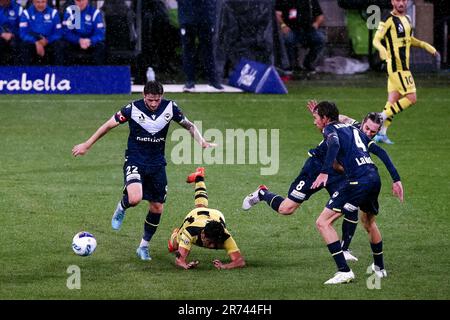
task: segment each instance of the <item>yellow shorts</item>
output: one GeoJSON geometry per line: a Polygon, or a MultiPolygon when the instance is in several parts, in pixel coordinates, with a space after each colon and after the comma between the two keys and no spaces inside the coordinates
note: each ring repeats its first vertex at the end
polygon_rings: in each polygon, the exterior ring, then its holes
{"type": "Polygon", "coordinates": [[[415,93],[416,89],[413,77],[410,71],[399,71],[389,74],[388,79],[388,84],[387,88],[389,93],[395,91],[399,92],[402,96],[411,93],[415,93]]]}

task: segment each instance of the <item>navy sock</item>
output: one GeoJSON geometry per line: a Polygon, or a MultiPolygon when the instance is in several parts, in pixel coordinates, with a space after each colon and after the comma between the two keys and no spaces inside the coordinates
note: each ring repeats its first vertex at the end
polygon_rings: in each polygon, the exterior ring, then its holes
{"type": "Polygon", "coordinates": [[[342,250],[341,246],[340,241],[336,241],[327,245],[328,248],[334,259],[336,264],[339,271],[345,272],[349,272],[350,270],[349,266],[347,264],[344,256],[342,250]]]}
{"type": "Polygon", "coordinates": [[[346,214],[342,223],[342,241],[341,246],[344,251],[348,250],[350,244],[353,236],[355,233],[358,221],[358,212],[354,213],[348,214],[346,214]]]}
{"type": "Polygon", "coordinates": [[[132,206],[129,204],[128,195],[126,194],[124,194],[122,199],[121,201],[121,205],[124,210],[128,209],[128,208],[132,206]]]}
{"type": "Polygon", "coordinates": [[[260,190],[258,194],[259,198],[262,200],[266,201],[269,206],[274,210],[277,212],[281,204],[284,200],[284,198],[282,196],[272,193],[267,190],[260,190]]]}
{"type": "Polygon", "coordinates": [[[381,240],[380,242],[376,244],[370,243],[371,248],[373,253],[374,263],[377,266],[381,269],[384,269],[383,252],[383,248],[382,250],[383,245],[381,240]]]}
{"type": "Polygon", "coordinates": [[[149,212],[144,223],[144,232],[143,239],[146,241],[150,241],[156,230],[159,224],[161,216],[161,213],[154,213],[149,211],[149,212]]]}

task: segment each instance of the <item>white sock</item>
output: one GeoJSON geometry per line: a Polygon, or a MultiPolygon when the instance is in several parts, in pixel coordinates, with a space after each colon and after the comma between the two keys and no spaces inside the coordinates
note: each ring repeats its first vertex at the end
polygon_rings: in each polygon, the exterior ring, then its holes
{"type": "Polygon", "coordinates": [[[386,135],[387,129],[388,128],[383,125],[379,132],[380,135],[386,135]]]}
{"type": "Polygon", "coordinates": [[[149,241],[147,241],[143,239],[142,239],[140,243],[140,247],[148,247],[149,243],[149,241]]]}
{"type": "Polygon", "coordinates": [[[387,116],[385,112],[383,112],[385,111],[381,112],[381,116],[384,122],[387,118],[387,116]]]}

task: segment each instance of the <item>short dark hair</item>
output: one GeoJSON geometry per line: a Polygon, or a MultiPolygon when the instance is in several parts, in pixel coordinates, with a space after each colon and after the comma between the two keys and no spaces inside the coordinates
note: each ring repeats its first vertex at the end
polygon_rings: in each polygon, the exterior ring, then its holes
{"type": "Polygon", "coordinates": [[[327,117],[332,121],[338,121],[339,117],[339,111],[335,103],[327,101],[321,101],[314,109],[315,112],[322,118],[326,116],[327,117]]]}
{"type": "Polygon", "coordinates": [[[204,233],[207,239],[212,242],[217,243],[224,243],[227,238],[223,224],[217,221],[212,220],[214,221],[210,221],[205,225],[204,229],[204,233]]]}
{"type": "Polygon", "coordinates": [[[144,94],[163,95],[164,91],[162,84],[155,80],[151,81],[148,81],[145,86],[144,89],[144,94]]]}
{"type": "Polygon", "coordinates": [[[383,120],[381,113],[375,112],[371,112],[367,114],[363,120],[362,123],[364,123],[369,119],[375,123],[380,125],[380,127],[382,126],[384,121],[383,120]]]}

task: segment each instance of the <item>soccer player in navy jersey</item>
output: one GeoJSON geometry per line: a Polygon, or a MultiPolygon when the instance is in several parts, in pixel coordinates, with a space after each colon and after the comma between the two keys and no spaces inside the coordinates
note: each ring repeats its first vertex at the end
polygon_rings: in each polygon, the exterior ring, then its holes
{"type": "MultiPolygon", "coordinates": [[[[292,183],[288,192],[288,197],[285,198],[268,190],[268,188],[264,185],[259,186],[256,191],[245,197],[242,206],[244,210],[248,210],[257,203],[263,200],[275,211],[283,215],[291,215],[300,207],[303,202],[308,200],[311,196],[323,188],[310,189],[311,185],[319,174],[322,167],[327,150],[327,145],[323,141],[315,148],[308,151],[309,156],[296,179],[292,183]]],[[[347,213],[342,224],[342,247],[344,256],[347,261],[359,261],[350,251],[349,246],[352,238],[356,230],[358,219],[358,211],[347,213]]],[[[360,123],[353,119],[343,115],[339,115],[340,122],[351,124],[365,133],[371,139],[376,135],[382,124],[382,120],[379,113],[371,112],[360,123]]],[[[341,166],[335,165],[337,170],[333,170],[329,176],[327,185],[324,187],[331,197],[337,191],[341,184],[346,182],[346,178],[341,166]]],[[[398,175],[393,165],[387,163],[385,164],[389,171],[394,181],[398,175]]],[[[312,114],[317,105],[316,101],[312,100],[308,102],[307,107],[312,114]]]]}
{"type": "Polygon", "coordinates": [[[150,202],[149,211],[144,223],[144,233],[140,244],[137,250],[137,255],[143,260],[151,260],[148,247],[149,243],[159,224],[167,192],[166,161],[164,153],[167,133],[171,121],[175,121],[190,132],[191,136],[204,148],[212,147],[216,145],[206,141],[194,124],[185,117],[174,101],[163,99],[163,87],[158,81],[150,81],[145,85],[142,99],[131,102],[125,106],[101,126],[97,130],[88,140],[73,147],[72,152],[74,156],[85,155],[92,145],[112,129],[128,121],[130,131],[123,169],[124,173],[124,194],[115,211],[112,218],[112,227],[115,231],[120,229],[127,209],[138,205],[142,199],[150,202]]]}
{"type": "MultiPolygon", "coordinates": [[[[343,124],[338,122],[339,113],[338,109],[334,103],[323,101],[316,106],[314,113],[314,123],[323,133],[324,139],[327,145],[327,151],[321,172],[311,186],[312,190],[327,185],[329,174],[333,170],[333,163],[336,161],[343,166],[347,181],[333,194],[317,220],[316,225],[336,263],[338,270],[332,278],[325,282],[325,284],[333,284],[348,283],[356,277],[347,264],[343,254],[341,245],[337,233],[333,227],[333,223],[341,216],[356,211],[360,208],[367,216],[365,223],[369,224],[375,224],[375,217],[378,213],[378,197],[381,187],[381,181],[377,169],[370,156],[369,151],[382,159],[384,163],[389,162],[384,158],[388,155],[364,134],[356,128],[348,124],[343,124]]],[[[374,262],[371,267],[378,277],[386,277],[387,273],[384,267],[381,234],[378,228],[368,235],[373,254],[374,262]]],[[[393,194],[403,201],[403,188],[399,177],[395,177],[393,185],[393,194]]]]}

